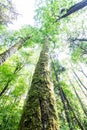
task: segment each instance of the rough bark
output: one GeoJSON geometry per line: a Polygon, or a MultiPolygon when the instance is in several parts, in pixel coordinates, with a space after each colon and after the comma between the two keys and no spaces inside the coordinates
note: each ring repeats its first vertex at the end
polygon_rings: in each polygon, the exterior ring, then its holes
{"type": "Polygon", "coordinates": [[[25,42],[29,39],[30,39],[30,35],[28,38],[27,36],[24,40],[23,38],[18,42],[20,43],[17,43],[4,52],[1,54],[0,55],[0,65],[1,65],[11,56],[19,49],[20,49],[25,42]]]}
{"type": "Polygon", "coordinates": [[[53,90],[53,86],[50,80],[49,75],[49,62],[48,45],[46,44],[44,44],[41,52],[39,60],[36,67],[35,72],[33,76],[33,80],[32,81],[30,90],[29,90],[25,105],[24,106],[23,112],[19,126],[19,129],[17,130],[59,130],[59,126],[58,121],[56,110],[55,103],[54,93],[53,90]]]}

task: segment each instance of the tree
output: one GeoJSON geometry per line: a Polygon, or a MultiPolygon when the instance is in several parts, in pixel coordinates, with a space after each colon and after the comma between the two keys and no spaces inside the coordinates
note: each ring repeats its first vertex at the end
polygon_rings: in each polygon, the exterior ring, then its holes
{"type": "MultiPolygon", "coordinates": [[[[77,31],[80,35],[81,29],[80,22],[73,18],[73,21],[68,20],[57,22],[53,22],[55,21],[61,6],[67,6],[67,8],[72,4],[72,0],[67,1],[63,0],[59,3],[59,0],[36,0],[39,1],[36,11],[37,15],[35,17],[35,22],[37,26],[30,29],[30,31],[26,28],[23,32],[23,37],[27,37],[25,31],[26,30],[27,33],[33,35],[29,43],[25,44],[24,48],[22,48],[16,53],[18,57],[22,57],[21,64],[26,60],[25,67],[19,72],[18,72],[16,76],[14,74],[16,66],[13,67],[17,58],[15,55],[9,59],[7,63],[0,65],[0,80],[1,92],[5,86],[6,90],[1,98],[0,103],[1,108],[0,112],[2,113],[0,119],[1,124],[0,129],[9,130],[13,129],[17,130],[19,120],[20,116],[21,118],[19,125],[19,130],[59,130],[59,124],[60,126],[60,130],[67,130],[71,129],[82,130],[86,130],[87,126],[86,124],[87,120],[82,109],[74,91],[72,85],[70,85],[68,75],[67,77],[67,72],[69,72],[69,76],[83,104],[86,109],[86,103],[83,99],[84,94],[81,91],[78,87],[74,79],[70,64],[72,61],[71,56],[72,50],[68,51],[70,47],[69,47],[66,34],[68,34],[74,37],[74,31],[77,35],[77,31]],[[55,85],[56,79],[54,81],[55,74],[49,72],[49,65],[50,65],[48,53],[48,48],[50,49],[50,53],[56,61],[55,66],[58,78],[58,81],[55,85]],[[30,50],[35,51],[35,57],[30,57],[30,50]],[[36,54],[41,51],[39,50],[42,44],[44,44],[41,52],[40,57],[36,54]],[[29,61],[33,62],[38,59],[36,56],[39,57],[38,63],[32,65],[29,61]],[[22,115],[21,112],[25,96],[26,98],[22,115]],[[12,77],[12,81],[10,83],[6,84],[10,77],[12,77]],[[54,83],[54,89],[50,81],[50,76],[54,83]],[[20,52],[24,50],[26,51],[21,56],[20,52]],[[46,36],[49,40],[44,40],[46,36]],[[66,53],[68,53],[68,57],[66,59],[66,53]],[[35,67],[35,71],[33,76],[33,71],[35,67]],[[55,98],[58,101],[55,104],[55,98]],[[59,118],[58,122],[57,113],[58,113],[59,118]],[[62,56],[60,53],[65,52],[62,56]],[[26,97],[27,90],[29,90],[27,95],[26,97]],[[15,104],[15,100],[18,101],[15,104]],[[57,112],[56,111],[56,107],[57,105],[57,112]],[[28,57],[26,59],[25,55],[28,57]],[[53,93],[55,89],[55,94],[53,93]],[[31,44],[32,48],[29,45],[31,44]],[[59,64],[56,63],[59,61],[59,64]],[[20,77],[24,76],[24,78],[20,77]],[[80,90],[80,92],[77,91],[80,90]],[[31,81],[32,78],[32,83],[31,81]]],[[[83,77],[77,72],[77,68],[74,69],[78,77],[77,80],[82,86],[82,84],[86,86],[84,82],[83,77]]],[[[15,44],[12,42],[13,44],[10,43],[11,47],[15,44]]],[[[2,51],[0,52],[4,52],[4,45],[2,51]]],[[[7,47],[5,50],[9,48],[6,42],[7,47]]],[[[18,42],[16,45],[19,46],[18,42]]],[[[52,67],[51,71],[53,69],[53,65],[52,67]]],[[[80,37],[75,36],[78,38],[80,37]]]]}
{"type": "Polygon", "coordinates": [[[31,87],[28,93],[25,105],[24,106],[23,112],[19,127],[19,130],[27,130],[25,129],[32,130],[58,130],[59,128],[57,115],[55,107],[55,100],[54,96],[53,87],[51,82],[49,78],[49,59],[48,48],[47,41],[48,43],[47,39],[45,42],[46,42],[43,46],[38,63],[37,64],[34,75],[32,80],[31,87]]]}
{"type": "Polygon", "coordinates": [[[0,54],[0,65],[2,65],[2,63],[3,63],[13,54],[19,49],[20,49],[25,42],[30,39],[30,36],[27,36],[25,39],[21,38],[21,40],[17,43],[15,44],[4,52],[0,54]]]}

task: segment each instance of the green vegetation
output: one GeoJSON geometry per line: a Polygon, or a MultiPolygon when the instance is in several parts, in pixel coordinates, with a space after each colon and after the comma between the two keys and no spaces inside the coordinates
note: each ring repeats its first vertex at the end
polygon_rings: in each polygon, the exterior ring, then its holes
{"type": "Polygon", "coordinates": [[[10,0],[0,0],[0,62],[0,130],[62,130],[87,130],[87,76],[87,24],[86,20],[87,18],[87,12],[86,7],[80,10],[69,15],[62,19],[62,13],[68,13],[68,11],[61,12],[63,8],[68,9],[77,2],[74,0],[61,0],[60,2],[57,0],[37,0],[36,5],[36,13],[34,17],[37,26],[24,25],[20,30],[16,31],[8,30],[7,24],[13,21],[17,16],[14,6],[10,0]],[[59,21],[58,16],[60,16],[60,20],[59,21]]]}

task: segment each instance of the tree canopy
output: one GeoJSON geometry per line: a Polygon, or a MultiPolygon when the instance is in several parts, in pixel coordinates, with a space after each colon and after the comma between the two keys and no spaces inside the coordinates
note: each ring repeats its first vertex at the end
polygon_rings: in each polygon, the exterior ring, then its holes
{"type": "MultiPolygon", "coordinates": [[[[15,11],[15,7],[11,0],[0,0],[0,29],[1,27],[0,36],[0,130],[17,130],[18,128],[22,113],[23,113],[23,106],[25,103],[25,98],[28,97],[27,94],[30,89],[32,83],[33,75],[37,66],[38,61],[40,55],[41,49],[47,38],[49,51],[50,59],[49,65],[51,69],[50,73],[50,77],[54,87],[53,90],[55,93],[57,112],[60,130],[86,130],[87,128],[87,69],[87,22],[86,23],[87,15],[87,0],[80,1],[72,0],[66,1],[68,0],[61,0],[60,2],[57,0],[37,0],[35,4],[35,17],[34,15],[35,25],[33,26],[29,25],[25,25],[18,30],[8,30],[7,24],[12,22],[12,20],[16,18],[18,13],[15,11]]],[[[52,104],[49,105],[53,108],[52,104]]],[[[37,94],[36,91],[33,93],[37,94]]],[[[29,105],[32,106],[33,103],[29,105]]],[[[45,89],[42,90],[45,91],[45,89]]],[[[40,72],[40,67],[39,70],[40,72]]]]}

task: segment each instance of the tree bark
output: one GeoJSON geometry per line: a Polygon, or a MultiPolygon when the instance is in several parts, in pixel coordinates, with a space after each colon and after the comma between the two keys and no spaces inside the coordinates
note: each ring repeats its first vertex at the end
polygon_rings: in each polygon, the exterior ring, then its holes
{"type": "Polygon", "coordinates": [[[80,118],[79,120],[73,109],[70,102],[66,96],[66,95],[61,86],[59,82],[59,78],[57,72],[55,68],[54,62],[53,61],[51,57],[52,62],[52,66],[54,71],[55,78],[58,86],[58,92],[59,90],[61,100],[63,104],[63,107],[64,109],[67,122],[70,129],[70,130],[74,130],[75,128],[74,124],[75,122],[76,121],[73,122],[72,116],[70,115],[71,111],[74,117],[77,122],[77,123],[81,130],[85,130],[85,129],[82,124],[80,120],[80,118]]]}
{"type": "Polygon", "coordinates": [[[54,95],[53,86],[50,80],[49,75],[49,63],[48,44],[46,40],[46,44],[44,44],[41,52],[39,60],[37,64],[31,85],[31,87],[28,93],[26,101],[24,107],[23,112],[19,126],[19,129],[17,130],[59,130],[59,126],[58,121],[56,110],[55,101],[54,95]]]}
{"type": "Polygon", "coordinates": [[[72,121],[70,115],[69,107],[68,107],[64,96],[62,92],[62,89],[59,83],[58,71],[56,71],[54,63],[52,59],[52,58],[51,56],[52,65],[54,72],[55,77],[58,87],[60,98],[62,102],[64,111],[65,112],[65,116],[70,130],[74,130],[72,123],[72,121]]]}
{"type": "Polygon", "coordinates": [[[20,49],[25,42],[29,39],[30,39],[30,36],[26,37],[24,40],[23,38],[18,42],[20,43],[17,43],[4,52],[1,54],[0,55],[0,65],[1,65],[11,56],[19,49],[20,49]]]}

